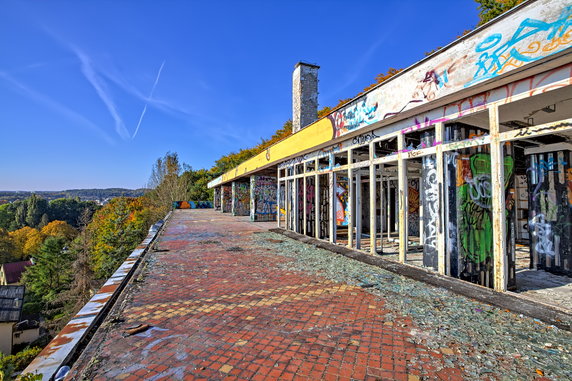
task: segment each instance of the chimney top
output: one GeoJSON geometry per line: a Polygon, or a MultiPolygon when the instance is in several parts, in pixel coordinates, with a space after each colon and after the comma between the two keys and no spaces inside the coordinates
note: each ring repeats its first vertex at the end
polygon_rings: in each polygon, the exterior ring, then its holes
{"type": "Polygon", "coordinates": [[[318,65],[302,61],[299,61],[295,66],[294,68],[296,69],[297,67],[302,65],[312,67],[317,69],[321,68],[318,65]]]}

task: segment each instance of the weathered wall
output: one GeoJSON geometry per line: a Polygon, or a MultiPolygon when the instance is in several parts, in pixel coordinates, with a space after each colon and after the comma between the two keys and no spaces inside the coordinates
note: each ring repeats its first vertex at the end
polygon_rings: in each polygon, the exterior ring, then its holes
{"type": "Polygon", "coordinates": [[[245,182],[232,182],[232,214],[235,216],[245,216],[250,214],[250,184],[245,182]]]}
{"type": "Polygon", "coordinates": [[[221,188],[221,209],[223,213],[230,213],[232,210],[232,187],[229,185],[222,185],[221,188]]]}
{"type": "Polygon", "coordinates": [[[250,195],[251,199],[250,214],[252,221],[276,221],[277,189],[277,182],[276,177],[260,176],[251,176],[250,183],[250,195]]]}

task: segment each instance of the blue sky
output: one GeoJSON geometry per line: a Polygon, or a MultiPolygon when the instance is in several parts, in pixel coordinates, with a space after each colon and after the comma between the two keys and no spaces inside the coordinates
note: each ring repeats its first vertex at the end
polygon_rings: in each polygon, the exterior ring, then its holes
{"type": "Polygon", "coordinates": [[[2,141],[0,148],[0,190],[58,190],[75,188],[140,187],[146,184],[154,161],[168,151],[177,152],[182,160],[194,168],[210,168],[221,155],[258,144],[262,137],[268,137],[291,117],[291,75],[295,63],[302,60],[320,65],[319,106],[334,106],[339,99],[352,97],[390,67],[404,68],[423,58],[425,52],[446,44],[477,23],[477,5],[473,0],[357,1],[264,0],[256,1],[147,1],[143,0],[97,1],[0,1],[0,125],[2,141]]]}

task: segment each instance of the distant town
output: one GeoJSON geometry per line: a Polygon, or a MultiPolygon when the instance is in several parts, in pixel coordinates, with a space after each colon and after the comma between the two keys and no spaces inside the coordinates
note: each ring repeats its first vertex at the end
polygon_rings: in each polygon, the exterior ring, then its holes
{"type": "Polygon", "coordinates": [[[82,201],[93,201],[102,206],[114,198],[123,196],[128,197],[137,197],[141,196],[146,192],[145,188],[136,189],[114,188],[107,188],[105,189],[74,189],[58,191],[0,191],[0,205],[13,202],[19,200],[23,200],[29,198],[33,193],[49,201],[62,198],[78,198],[82,201]]]}

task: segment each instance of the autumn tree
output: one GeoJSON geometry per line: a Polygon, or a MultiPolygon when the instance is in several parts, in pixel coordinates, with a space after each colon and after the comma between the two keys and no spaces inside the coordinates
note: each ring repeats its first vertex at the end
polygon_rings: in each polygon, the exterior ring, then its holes
{"type": "Polygon", "coordinates": [[[156,202],[156,204],[164,210],[168,210],[174,201],[185,200],[188,186],[185,182],[180,179],[180,174],[189,167],[184,164],[180,163],[177,153],[167,152],[164,157],[158,159],[153,166],[151,176],[148,185],[152,190],[148,196],[156,202]]]}
{"type": "Polygon", "coordinates": [[[15,248],[12,240],[8,233],[4,229],[0,228],[0,264],[7,263],[13,261],[15,248]]]}
{"type": "Polygon", "coordinates": [[[120,197],[112,200],[96,213],[88,227],[89,233],[92,238],[90,243],[91,261],[96,277],[100,279],[108,279],[113,273],[130,253],[141,241],[146,236],[149,226],[154,222],[154,207],[147,197],[132,198],[120,197]]]}
{"type": "Polygon", "coordinates": [[[44,241],[45,237],[40,231],[36,229],[32,229],[27,236],[26,243],[24,244],[23,253],[26,257],[32,256],[38,252],[44,241]]]}
{"type": "Polygon", "coordinates": [[[27,256],[24,253],[24,249],[27,241],[30,237],[30,234],[36,230],[28,226],[24,227],[9,233],[10,238],[11,238],[14,245],[14,256],[19,259],[23,259],[27,256]]]}
{"type": "Polygon", "coordinates": [[[41,229],[41,233],[45,236],[50,236],[54,237],[63,238],[70,242],[77,234],[77,231],[70,225],[64,221],[55,220],[49,223],[41,229]]]}

